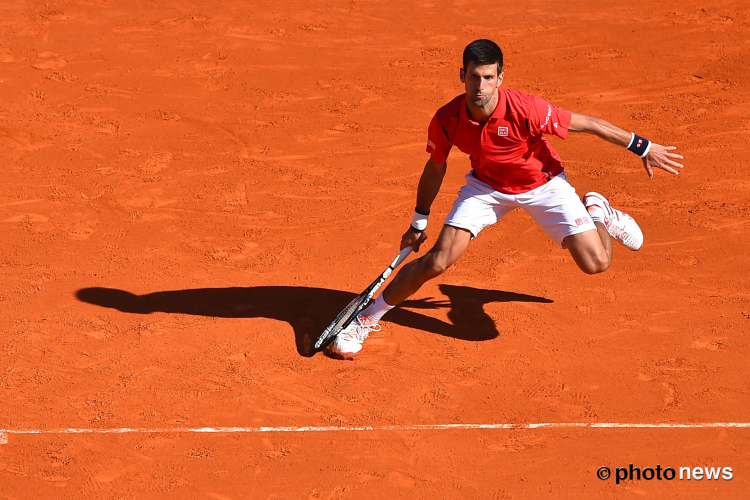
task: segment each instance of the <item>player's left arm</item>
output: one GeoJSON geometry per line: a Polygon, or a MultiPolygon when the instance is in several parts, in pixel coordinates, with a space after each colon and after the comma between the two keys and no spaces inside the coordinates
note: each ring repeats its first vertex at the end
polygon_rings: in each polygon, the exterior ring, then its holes
{"type": "MultiPolygon", "coordinates": [[[[631,144],[634,135],[602,119],[572,112],[571,120],[569,128],[569,132],[582,132],[589,133],[614,144],[628,148],[631,144]]],[[[659,168],[675,175],[679,175],[678,169],[682,169],[683,165],[674,160],[682,160],[684,156],[671,152],[678,148],[674,146],[664,146],[651,142],[646,154],[642,157],[643,165],[650,178],[653,178],[653,167],[659,168]]]]}

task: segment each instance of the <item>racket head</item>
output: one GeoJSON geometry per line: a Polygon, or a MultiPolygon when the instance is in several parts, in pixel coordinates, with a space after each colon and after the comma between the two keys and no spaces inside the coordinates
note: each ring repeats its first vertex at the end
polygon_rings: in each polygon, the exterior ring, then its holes
{"type": "Polygon", "coordinates": [[[368,293],[364,293],[359,296],[354,298],[339,314],[329,326],[325,329],[316,342],[314,347],[317,351],[323,349],[334,340],[339,333],[345,329],[364,308],[369,300],[368,293]]]}

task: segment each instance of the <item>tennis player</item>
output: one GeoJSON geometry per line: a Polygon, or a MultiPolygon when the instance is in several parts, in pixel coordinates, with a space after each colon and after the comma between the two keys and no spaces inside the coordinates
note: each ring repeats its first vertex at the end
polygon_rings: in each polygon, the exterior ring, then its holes
{"type": "Polygon", "coordinates": [[[460,76],[466,91],[438,110],[428,128],[427,151],[430,155],[418,184],[416,208],[411,225],[401,239],[401,249],[411,245],[416,252],[427,238],[425,231],[431,206],[440,188],[447,166],[447,157],[453,145],[469,155],[472,167],[434,246],[422,257],[406,265],[378,298],[336,338],[329,348],[336,355],[347,357],[357,354],[371,331],[380,330],[378,323],[384,314],[414,293],[427,281],[440,275],[460,257],[474,237],[515,208],[523,208],[553,240],[568,250],[579,268],[588,275],[606,271],[612,262],[612,238],[632,250],[637,250],[643,245],[643,234],[633,217],[610,206],[605,196],[590,191],[581,201],[566,177],[562,160],[544,135],[552,135],[565,139],[569,132],[585,132],[627,149],[640,157],[649,178],[653,178],[653,169],[658,168],[675,175],[683,166],[675,161],[684,157],[672,152],[676,147],[665,147],[599,119],[559,108],[540,98],[519,91],[503,89],[503,55],[498,45],[491,40],[475,40],[465,48],[460,76]]]}

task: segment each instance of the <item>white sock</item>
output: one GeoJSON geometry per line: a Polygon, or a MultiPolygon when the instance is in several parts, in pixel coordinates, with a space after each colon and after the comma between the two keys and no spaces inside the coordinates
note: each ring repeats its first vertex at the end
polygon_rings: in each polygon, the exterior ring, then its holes
{"type": "Polygon", "coordinates": [[[605,213],[603,209],[598,206],[591,206],[587,208],[587,209],[591,217],[594,222],[599,222],[606,225],[605,218],[605,213]]]}
{"type": "Polygon", "coordinates": [[[390,305],[384,300],[382,293],[377,299],[360,313],[361,316],[365,316],[367,318],[373,323],[377,323],[381,319],[383,315],[395,307],[390,305]]]}

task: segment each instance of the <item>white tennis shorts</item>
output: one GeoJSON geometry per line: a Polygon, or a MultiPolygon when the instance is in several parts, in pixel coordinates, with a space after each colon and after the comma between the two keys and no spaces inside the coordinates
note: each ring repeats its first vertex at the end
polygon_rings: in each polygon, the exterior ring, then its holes
{"type": "Polygon", "coordinates": [[[563,172],[541,186],[525,193],[512,195],[499,192],[487,184],[477,179],[470,173],[465,176],[467,183],[460,189],[458,197],[444,224],[470,231],[473,237],[477,236],[481,230],[497,222],[514,208],[523,208],[546,233],[552,240],[561,245],[565,237],[597,229],[579,197],[563,172]]]}

